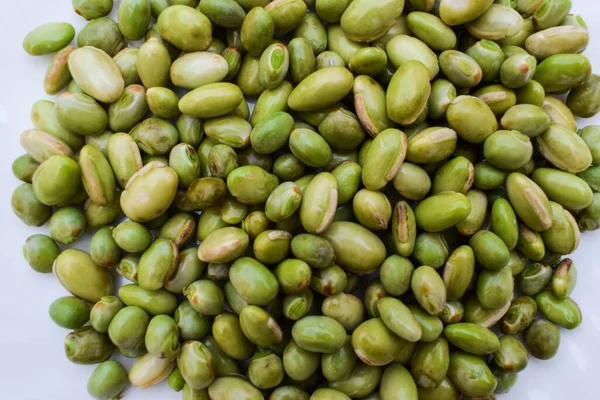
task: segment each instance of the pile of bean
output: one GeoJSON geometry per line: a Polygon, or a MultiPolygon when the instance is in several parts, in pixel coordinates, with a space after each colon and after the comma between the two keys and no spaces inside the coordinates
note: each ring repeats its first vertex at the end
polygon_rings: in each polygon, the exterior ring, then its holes
{"type": "Polygon", "coordinates": [[[26,225],[49,226],[50,235],[30,235],[22,250],[33,270],[53,274],[71,294],[50,304],[50,316],[59,326],[73,330],[65,337],[65,355],[76,364],[100,364],[89,379],[88,392],[96,399],[117,399],[129,383],[143,389],[165,380],[187,400],[334,400],[353,399],[410,400],[491,399],[510,390],[531,357],[550,360],[559,350],[560,328],[574,329],[583,321],[580,309],[570,297],[576,282],[576,267],[567,256],[579,246],[580,232],[600,227],[600,126],[578,129],[574,115],[588,118],[600,111],[600,78],[582,53],[590,36],[582,17],[570,14],[571,0],[273,0],[121,0],[72,0],[75,11],[90,22],[77,34],[67,22],[40,26],[26,37],[22,46],[31,55],[55,53],[43,82],[47,94],[59,94],[56,102],[40,100],[31,109],[33,128],[20,135],[26,154],[13,161],[13,172],[23,182],[12,194],[12,210],[26,225]],[[74,244],[87,229],[94,230],[89,252],[58,246],[74,244]],[[136,360],[130,371],[109,358],[118,353],[136,360]],[[112,283],[111,268],[131,282],[117,289],[112,283]],[[118,7],[118,22],[106,17],[118,7]],[[566,104],[554,96],[567,93],[566,104]],[[247,100],[256,103],[251,113],[247,100]]]}

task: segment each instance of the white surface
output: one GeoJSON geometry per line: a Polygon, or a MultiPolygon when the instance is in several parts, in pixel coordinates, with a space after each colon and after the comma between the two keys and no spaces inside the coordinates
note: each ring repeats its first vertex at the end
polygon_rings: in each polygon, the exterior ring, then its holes
{"type": "MultiPolygon", "coordinates": [[[[2,194],[0,213],[0,240],[3,256],[0,283],[0,399],[13,400],[74,400],[87,399],[86,382],[94,367],[73,364],[65,357],[62,343],[67,331],[55,325],[48,316],[47,307],[54,299],[68,294],[51,274],[43,275],[32,271],[22,257],[21,247],[26,238],[33,233],[47,232],[46,228],[28,228],[11,212],[10,199],[12,191],[20,182],[11,174],[11,164],[14,158],[24,153],[19,144],[19,135],[24,130],[32,128],[29,118],[30,107],[38,99],[51,99],[43,92],[43,78],[50,56],[31,57],[22,50],[21,43],[25,35],[34,28],[46,22],[65,21],[72,23],[79,32],[86,22],[73,12],[70,0],[1,0],[0,29],[0,77],[0,134],[2,138],[2,167],[0,171],[2,194]]],[[[579,281],[573,297],[583,309],[584,321],[576,331],[561,330],[562,338],[559,353],[553,360],[543,362],[532,359],[527,369],[519,375],[519,381],[509,395],[499,398],[523,400],[559,400],[568,399],[589,400],[600,399],[598,388],[598,361],[600,357],[600,273],[599,262],[600,232],[583,234],[580,248],[572,256],[579,270],[579,281]]],[[[592,40],[586,54],[599,72],[600,67],[600,12],[595,0],[574,0],[574,11],[582,13],[590,28],[592,40]]],[[[180,399],[182,394],[175,393],[163,383],[143,392],[132,387],[126,391],[125,400],[180,399]]],[[[581,126],[600,123],[600,117],[579,122],[581,126]]],[[[86,249],[88,242],[80,244],[86,249]]]]}

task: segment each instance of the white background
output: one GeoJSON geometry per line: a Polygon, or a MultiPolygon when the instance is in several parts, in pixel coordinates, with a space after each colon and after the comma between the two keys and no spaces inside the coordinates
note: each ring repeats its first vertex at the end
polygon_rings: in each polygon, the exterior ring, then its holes
{"type": "MultiPolygon", "coordinates": [[[[78,31],[85,25],[85,20],[74,13],[69,0],[0,0],[0,132],[2,157],[0,172],[0,244],[1,248],[0,271],[0,399],[13,400],[29,400],[34,399],[63,400],[87,399],[86,382],[94,367],[73,364],[64,356],[63,339],[68,332],[54,324],[48,316],[48,306],[54,299],[68,294],[51,274],[44,275],[34,272],[25,262],[21,253],[21,247],[26,238],[33,233],[46,233],[46,228],[28,228],[11,212],[10,197],[13,190],[20,182],[11,174],[11,162],[25,151],[19,146],[19,135],[24,130],[32,128],[29,116],[31,104],[40,99],[51,99],[43,90],[43,79],[50,56],[34,57],[27,55],[21,47],[22,40],[30,30],[46,22],[64,21],[72,23],[78,31]]],[[[580,280],[572,297],[580,304],[584,317],[582,325],[575,331],[562,331],[561,345],[558,355],[550,361],[531,360],[527,369],[519,375],[519,381],[510,394],[501,399],[532,400],[559,400],[568,399],[589,400],[600,399],[598,363],[600,352],[600,232],[583,234],[580,248],[572,256],[578,268],[580,280]]],[[[590,28],[592,40],[586,53],[599,73],[600,65],[600,13],[596,0],[573,0],[574,11],[583,15],[590,28]]],[[[125,400],[179,399],[182,394],[174,393],[165,383],[144,391],[130,387],[126,392],[125,400]]],[[[580,127],[595,123],[600,125],[600,117],[579,122],[580,127]]],[[[80,246],[87,249],[88,241],[81,241],[80,246]]]]}

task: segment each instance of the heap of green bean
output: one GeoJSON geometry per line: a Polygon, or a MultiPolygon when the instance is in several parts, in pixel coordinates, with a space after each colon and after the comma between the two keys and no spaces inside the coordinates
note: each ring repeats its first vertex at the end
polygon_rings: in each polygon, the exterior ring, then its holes
{"type": "Polygon", "coordinates": [[[49,235],[30,235],[22,251],[34,271],[53,274],[71,295],[54,300],[48,313],[56,324],[70,330],[64,342],[66,357],[77,364],[99,364],[88,381],[88,394],[97,399],[118,399],[129,384],[144,389],[165,380],[187,400],[419,400],[488,399],[509,391],[531,356],[545,361],[558,353],[561,328],[576,329],[583,317],[571,294],[578,278],[574,262],[566,257],[578,247],[581,232],[600,228],[600,125],[578,129],[575,116],[590,117],[600,111],[600,79],[584,54],[590,36],[582,17],[570,14],[571,0],[234,0],[121,0],[73,0],[74,11],[90,22],[77,34],[69,23],[50,23],[34,29],[22,43],[29,55],[54,54],[44,80],[45,91],[58,99],[37,101],[30,110],[33,128],[20,135],[25,154],[13,161],[13,174],[23,182],[13,191],[12,210],[27,226],[49,226],[49,235]],[[93,232],[88,252],[71,247],[87,231],[93,232]],[[119,354],[136,359],[129,371],[111,356],[119,354]],[[117,288],[111,276],[113,269],[128,282],[117,288]],[[117,22],[108,17],[116,7],[117,22]],[[568,93],[565,103],[555,96],[568,93]]]}

